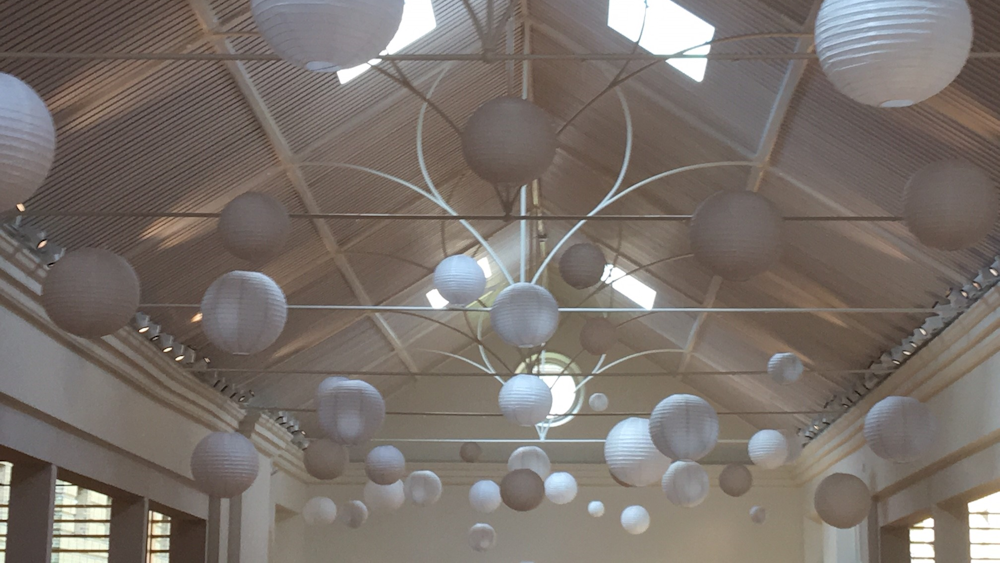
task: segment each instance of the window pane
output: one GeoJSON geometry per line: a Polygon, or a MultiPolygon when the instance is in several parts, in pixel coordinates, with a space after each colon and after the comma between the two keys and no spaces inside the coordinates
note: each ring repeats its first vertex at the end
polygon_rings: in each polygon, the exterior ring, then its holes
{"type": "Polygon", "coordinates": [[[170,517],[155,511],[150,511],[148,515],[148,534],[147,563],[169,563],[170,535],[170,517]]]}
{"type": "Polygon", "coordinates": [[[12,468],[12,464],[8,462],[0,461],[0,563],[5,563],[6,539],[10,487],[10,483],[12,468]]]}
{"type": "Polygon", "coordinates": [[[909,538],[911,563],[935,563],[934,538],[934,523],[933,519],[929,518],[911,527],[909,531],[909,538]]]}
{"type": "Polygon", "coordinates": [[[52,554],[52,563],[88,563],[107,562],[108,556],[111,509],[111,499],[107,495],[63,481],[57,481],[56,486],[52,554]]]}
{"type": "Polygon", "coordinates": [[[1000,492],[972,502],[968,504],[969,514],[971,561],[1000,561],[1000,492]]]}

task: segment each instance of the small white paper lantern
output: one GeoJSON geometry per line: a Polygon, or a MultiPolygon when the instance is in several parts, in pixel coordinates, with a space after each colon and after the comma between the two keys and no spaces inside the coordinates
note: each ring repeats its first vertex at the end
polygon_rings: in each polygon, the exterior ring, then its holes
{"type": "Polygon", "coordinates": [[[406,499],[404,483],[400,480],[387,485],[381,485],[368,480],[363,490],[363,496],[364,502],[371,512],[376,513],[388,513],[396,511],[404,504],[406,499]]]}
{"type": "Polygon", "coordinates": [[[527,469],[516,469],[506,474],[500,484],[502,502],[514,511],[525,512],[538,508],[545,496],[545,487],[543,479],[534,471],[527,469]]]}
{"type": "Polygon", "coordinates": [[[784,435],[777,430],[765,429],[754,434],[748,443],[748,450],[749,456],[753,463],[764,469],[775,469],[784,465],[788,457],[788,446],[784,435]]]}
{"type": "Polygon", "coordinates": [[[681,460],[673,463],[663,476],[661,486],[669,501],[675,505],[687,508],[692,508],[701,504],[707,497],[710,486],[709,477],[705,469],[697,462],[681,460]]]}
{"type": "Polygon", "coordinates": [[[967,162],[956,160],[948,160],[933,163],[922,168],[913,175],[905,187],[903,215],[908,228],[920,242],[928,246],[944,250],[958,250],[972,246],[984,239],[992,229],[998,216],[998,196],[996,186],[984,170],[967,162]]]}
{"type": "Polygon", "coordinates": [[[212,497],[221,498],[230,498],[238,496],[250,488],[256,479],[259,466],[258,453],[250,440],[238,433],[226,432],[215,432],[209,434],[198,443],[192,454],[190,466],[193,477],[200,490],[212,497]]]}
{"type": "Polygon", "coordinates": [[[574,477],[570,474],[566,472],[556,472],[548,476],[544,482],[544,488],[546,497],[555,504],[560,505],[568,504],[575,499],[578,491],[578,486],[574,477]]]}
{"type": "Polygon", "coordinates": [[[586,320],[580,332],[580,343],[582,348],[591,354],[599,356],[606,354],[618,343],[617,329],[616,325],[607,319],[602,317],[591,317],[586,320]]]}
{"type": "Polygon", "coordinates": [[[839,91],[858,102],[877,107],[903,107],[918,103],[942,91],[959,75],[969,57],[973,35],[972,16],[966,0],[825,0],[818,13],[815,26],[816,50],[824,73],[839,91]]]}
{"type": "Polygon", "coordinates": [[[490,311],[491,326],[508,345],[526,348],[541,346],[549,340],[557,329],[559,317],[558,304],[553,296],[544,288],[534,284],[520,282],[507,287],[499,294],[490,311]]]}
{"type": "Polygon", "coordinates": [[[767,370],[773,381],[779,384],[786,385],[798,381],[804,371],[804,367],[800,359],[794,353],[777,353],[772,356],[768,363],[767,370]]]}
{"type": "Polygon", "coordinates": [[[719,479],[719,485],[721,490],[730,497],[739,497],[745,494],[751,489],[753,482],[753,478],[751,473],[748,468],[741,464],[731,464],[726,466],[720,474],[719,479]]]}
{"type": "Polygon", "coordinates": [[[550,413],[553,401],[551,390],[538,376],[529,374],[520,374],[512,377],[503,384],[498,396],[500,410],[506,419],[520,426],[533,426],[544,421],[550,413]]]}
{"type": "Polygon", "coordinates": [[[746,191],[717,193],[703,201],[696,210],[691,220],[689,234],[692,250],[697,261],[713,273],[727,280],[744,281],[764,272],[776,263],[782,254],[783,242],[782,228],[783,218],[771,202],[757,193],[746,191]]]}
{"type": "Polygon", "coordinates": [[[598,518],[604,515],[605,511],[605,505],[600,501],[591,501],[588,505],[588,513],[593,517],[598,518]]]}
{"type": "Polygon", "coordinates": [[[589,397],[588,402],[590,408],[596,412],[605,412],[609,406],[609,398],[603,393],[594,393],[589,397]]]}
{"type": "Polygon", "coordinates": [[[357,66],[377,57],[390,43],[400,26],[405,0],[252,0],[251,5],[254,20],[260,33],[278,56],[295,66],[318,72],[333,72],[357,66]]]}
{"type": "Polygon", "coordinates": [[[650,516],[648,512],[644,507],[637,505],[626,507],[621,514],[621,525],[629,534],[636,535],[644,533],[649,528],[650,522],[650,516]]]}
{"type": "Polygon", "coordinates": [[[884,459],[899,463],[917,461],[932,445],[936,432],[936,422],[928,407],[912,397],[890,396],[878,402],[866,415],[863,433],[869,446],[876,455],[884,459]]]}
{"type": "Polygon", "coordinates": [[[546,479],[551,473],[551,463],[549,458],[545,452],[540,448],[536,446],[523,446],[514,450],[508,460],[508,471],[512,472],[519,469],[528,469],[539,475],[542,480],[546,479]]]}
{"type": "Polygon", "coordinates": [[[495,547],[497,539],[497,535],[493,527],[484,523],[477,523],[471,527],[468,533],[468,543],[473,550],[479,552],[485,552],[495,547]]]}
{"type": "Polygon", "coordinates": [[[475,511],[482,513],[493,513],[502,503],[501,493],[499,485],[493,481],[489,480],[482,480],[477,482],[470,488],[469,495],[470,504],[475,511]]]}
{"type": "Polygon", "coordinates": [[[765,523],[766,519],[766,508],[759,506],[753,506],[750,510],[749,514],[752,522],[756,524],[761,524],[765,523]]]}
{"type": "Polygon", "coordinates": [[[385,402],[378,390],[366,382],[358,380],[349,380],[333,386],[325,393],[319,396],[317,412],[321,426],[330,439],[337,443],[348,445],[357,445],[365,442],[375,435],[385,419],[385,402]]]}
{"type": "Polygon", "coordinates": [[[330,525],[335,521],[337,514],[337,506],[331,499],[324,497],[314,497],[305,504],[302,510],[302,515],[307,525],[313,526],[322,525],[330,525]]]}
{"type": "Polygon", "coordinates": [[[859,478],[853,475],[841,473],[834,473],[823,479],[815,491],[814,498],[814,507],[821,519],[826,523],[834,527],[842,529],[848,529],[858,525],[868,516],[871,506],[871,494],[866,484],[859,478]]]}
{"type": "Polygon", "coordinates": [[[717,443],[719,428],[718,416],[709,403],[700,397],[687,394],[675,394],[661,401],[652,412],[650,419],[650,436],[657,449],[669,458],[695,461],[710,453],[717,443]]]}
{"type": "Polygon", "coordinates": [[[277,340],[284,328],[287,316],[287,304],[281,288],[269,277],[259,272],[235,271],[223,275],[210,285],[201,302],[202,328],[209,340],[224,351],[237,355],[250,355],[263,351],[277,340]]]}
{"type": "MultiPolygon", "coordinates": [[[[41,302],[49,318],[62,329],[72,334],[85,338],[99,338],[113,333],[127,325],[137,312],[140,296],[140,283],[135,271],[123,257],[103,249],[85,248],[68,253],[51,268],[42,284],[41,302]]],[[[0,158],[4,149],[0,145],[0,158]]]]}
{"type": "Polygon", "coordinates": [[[585,289],[597,285],[601,280],[604,274],[607,262],[603,253],[597,246],[589,243],[580,243],[572,246],[565,251],[559,261],[559,270],[562,278],[569,285],[577,289],[585,289]]]}
{"type": "Polygon", "coordinates": [[[389,485],[405,477],[405,457],[396,447],[388,445],[374,447],[366,456],[365,467],[365,473],[371,481],[379,485],[389,485]]]}
{"type": "Polygon", "coordinates": [[[498,185],[521,186],[541,177],[551,164],[556,153],[556,142],[555,129],[551,118],[545,110],[521,98],[501,97],[485,102],[469,117],[462,135],[462,146],[465,159],[470,168],[483,180],[498,185]]]}
{"type": "Polygon", "coordinates": [[[463,254],[458,254],[446,258],[439,263],[434,272],[434,285],[440,294],[450,305],[465,306],[482,297],[486,288],[487,280],[484,272],[476,260],[463,254]]]}
{"type": "Polygon", "coordinates": [[[342,506],[339,512],[342,520],[349,527],[353,529],[360,528],[366,521],[368,517],[368,510],[366,506],[363,502],[356,500],[352,500],[342,506]]]}
{"type": "Polygon", "coordinates": [[[244,260],[261,261],[272,258],[280,253],[284,247],[291,231],[291,224],[287,210],[283,204],[273,197],[262,193],[248,192],[236,197],[225,206],[221,214],[217,227],[223,246],[233,255],[244,260]]]}
{"type": "Polygon", "coordinates": [[[607,435],[604,445],[604,455],[610,471],[618,479],[633,486],[643,487],[657,483],[671,465],[671,461],[658,450],[651,440],[648,419],[631,417],[617,423],[607,435]]]}
{"type": "Polygon", "coordinates": [[[465,442],[460,448],[460,458],[467,463],[476,463],[482,454],[482,448],[477,442],[465,442]]]}
{"type": "Polygon", "coordinates": [[[405,480],[405,494],[407,499],[419,506],[425,507],[430,506],[437,502],[440,498],[442,493],[442,484],[440,479],[436,474],[431,471],[422,470],[411,473],[405,480]]]}
{"type": "Polygon", "coordinates": [[[53,164],[56,145],[56,132],[52,117],[44,101],[30,86],[12,75],[0,73],[0,211],[10,210],[33,195],[44,182],[53,164]]]}
{"type": "Polygon", "coordinates": [[[310,442],[304,453],[304,464],[308,473],[315,478],[323,480],[331,480],[340,477],[344,472],[349,461],[349,453],[347,448],[328,439],[321,439],[310,442]]]}

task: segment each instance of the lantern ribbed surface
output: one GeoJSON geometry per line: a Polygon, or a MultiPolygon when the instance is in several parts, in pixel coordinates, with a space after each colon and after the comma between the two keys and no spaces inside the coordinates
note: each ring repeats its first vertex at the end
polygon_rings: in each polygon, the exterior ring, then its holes
{"type": "Polygon", "coordinates": [[[559,269],[562,279],[569,285],[577,289],[585,289],[597,285],[601,280],[604,274],[607,262],[603,253],[597,246],[589,243],[580,243],[572,246],[565,251],[559,261],[559,269]]]}
{"type": "Polygon", "coordinates": [[[643,506],[634,505],[625,508],[621,514],[620,520],[622,526],[629,534],[636,535],[644,533],[649,528],[650,522],[650,516],[647,510],[643,506]]]}
{"type": "Polygon", "coordinates": [[[506,419],[520,426],[533,426],[544,421],[550,413],[553,401],[551,390],[541,378],[535,375],[527,374],[518,374],[507,380],[502,386],[498,396],[499,408],[506,419]]]}
{"type": "Polygon", "coordinates": [[[328,391],[334,386],[342,382],[350,380],[349,378],[340,376],[326,377],[317,387],[317,392],[316,396],[318,401],[318,397],[322,395],[328,391]]]}
{"type": "Polygon", "coordinates": [[[609,398],[603,393],[593,393],[588,400],[588,404],[593,411],[597,412],[604,412],[609,406],[609,398]]]}
{"type": "Polygon", "coordinates": [[[344,472],[349,461],[349,453],[345,447],[328,439],[321,439],[310,442],[304,453],[304,464],[308,473],[315,478],[323,480],[331,480],[340,477],[344,472]]]}
{"type": "Polygon", "coordinates": [[[482,552],[488,551],[496,545],[497,535],[493,527],[484,523],[477,523],[471,527],[468,533],[468,542],[473,551],[482,552]]]}
{"type": "Polygon", "coordinates": [[[591,317],[586,320],[580,332],[580,343],[582,348],[591,354],[599,356],[606,354],[618,343],[617,329],[616,325],[607,319],[602,317],[591,317]]]}
{"type": "Polygon", "coordinates": [[[222,498],[231,498],[241,494],[251,487],[257,477],[259,464],[258,453],[250,440],[238,433],[216,432],[208,435],[200,441],[193,451],[190,463],[191,472],[199,489],[211,497],[222,498]]]}
{"type": "Polygon", "coordinates": [[[347,445],[358,445],[372,438],[385,420],[385,402],[378,390],[366,382],[358,380],[351,380],[339,383],[317,398],[317,412],[320,424],[327,436],[336,443],[347,445]]]}
{"type": "Polygon", "coordinates": [[[254,20],[260,33],[278,56],[296,66],[318,72],[332,72],[357,66],[377,57],[395,36],[402,20],[404,0],[252,0],[251,5],[254,20]]]}
{"type": "Polygon", "coordinates": [[[537,508],[543,500],[545,495],[545,487],[543,479],[535,472],[529,469],[516,469],[506,474],[500,483],[501,497],[504,504],[515,511],[526,512],[537,508]]]}
{"type": "Polygon", "coordinates": [[[365,467],[366,476],[373,482],[379,485],[389,485],[405,477],[405,457],[395,446],[387,445],[374,447],[366,456],[365,467]]]}
{"type": "Polygon", "coordinates": [[[766,429],[759,431],[752,436],[748,443],[748,454],[754,464],[764,469],[775,469],[784,465],[788,458],[789,449],[785,436],[777,430],[766,429]]]}
{"type": "Polygon", "coordinates": [[[532,471],[539,475],[544,481],[551,473],[551,463],[549,458],[545,451],[536,446],[522,446],[513,451],[508,460],[508,471],[514,471],[520,469],[527,469],[532,471]]]}
{"type": "Polygon", "coordinates": [[[709,477],[705,469],[699,464],[693,461],[682,460],[673,463],[662,477],[661,486],[668,500],[675,505],[687,508],[692,508],[698,506],[706,499],[709,492],[710,484],[709,477]]]}
{"type": "Polygon", "coordinates": [[[720,474],[719,479],[719,485],[721,490],[727,495],[733,497],[740,497],[747,493],[751,488],[753,484],[753,478],[751,473],[748,468],[740,464],[731,464],[726,466],[720,474]]]}
{"type": "Polygon", "coordinates": [[[804,370],[804,367],[800,359],[794,353],[777,353],[772,356],[768,363],[767,370],[773,381],[783,385],[793,383],[799,380],[804,370]]]}
{"type": "Polygon", "coordinates": [[[933,163],[922,168],[913,175],[907,184],[905,190],[903,215],[908,228],[919,241],[928,246],[944,250],[958,250],[972,246],[984,239],[992,229],[998,216],[998,196],[996,186],[985,171],[978,167],[960,160],[947,160],[933,163]]]}
{"type": "Polygon", "coordinates": [[[507,344],[518,347],[529,348],[543,345],[552,337],[558,326],[559,317],[558,304],[554,297],[544,288],[535,284],[520,282],[505,288],[496,299],[490,312],[491,327],[507,344]]]}
{"type": "Polygon", "coordinates": [[[689,234],[692,252],[699,263],[714,274],[731,281],[744,281],[764,272],[776,263],[782,254],[783,240],[782,228],[783,218],[771,202],[757,193],[745,191],[717,193],[704,200],[695,211],[690,224],[689,234]]]}
{"type": "Polygon", "coordinates": [[[551,164],[555,156],[556,148],[555,126],[547,111],[522,98],[502,97],[487,101],[471,115],[462,134],[463,155],[469,167],[483,180],[498,185],[521,186],[541,177],[551,164]]]}
{"type": "Polygon", "coordinates": [[[604,515],[605,511],[605,505],[600,501],[591,501],[588,505],[588,513],[593,517],[598,518],[604,515]]]}
{"type": "Polygon", "coordinates": [[[460,448],[459,454],[462,460],[467,463],[476,463],[482,454],[482,448],[477,442],[465,442],[460,448]]]}
{"type": "Polygon", "coordinates": [[[322,525],[330,525],[336,520],[337,512],[336,504],[331,499],[324,497],[314,497],[305,504],[302,510],[302,515],[307,525],[313,526],[322,525]]]}
{"type": "Polygon", "coordinates": [[[930,410],[926,405],[911,397],[891,396],[878,402],[868,413],[865,418],[863,434],[869,446],[876,455],[882,458],[899,463],[903,463],[915,461],[925,454],[933,443],[936,432],[936,422],[930,410]]]}
{"type": "Polygon", "coordinates": [[[85,248],[68,253],[50,269],[42,284],[41,303],[52,322],[69,333],[86,338],[98,338],[115,332],[128,324],[137,311],[140,298],[140,283],[135,271],[124,258],[107,250],[91,248],[85,248]]]}
{"type": "Polygon", "coordinates": [[[836,528],[843,529],[853,528],[865,520],[871,510],[871,494],[866,484],[856,476],[842,473],[834,473],[823,479],[815,490],[814,497],[814,507],[821,519],[826,523],[836,528]]]}
{"type": "Polygon", "coordinates": [[[282,290],[271,278],[258,272],[234,271],[225,274],[212,283],[204,295],[201,305],[203,331],[210,341],[222,350],[237,355],[249,355],[259,353],[274,343],[283,331],[287,317],[287,304],[282,290]]]}
{"type": "Polygon", "coordinates": [[[434,272],[434,285],[442,297],[451,305],[464,306],[476,301],[485,293],[487,281],[485,273],[476,260],[468,256],[460,254],[447,257],[439,263],[434,272]]]}
{"type": "Polygon", "coordinates": [[[376,513],[386,513],[393,512],[402,507],[406,500],[404,483],[400,480],[394,482],[386,485],[381,485],[371,481],[367,482],[363,490],[363,496],[364,502],[371,512],[376,513]]]}
{"type": "Polygon", "coordinates": [[[649,430],[649,420],[640,418],[631,417],[617,423],[607,435],[604,445],[604,456],[610,471],[620,480],[634,486],[642,487],[657,483],[671,464],[671,460],[662,454],[652,442],[649,430]]]}
{"type": "Polygon", "coordinates": [[[552,502],[557,505],[562,505],[570,503],[576,498],[578,491],[578,487],[577,482],[571,474],[566,472],[555,472],[548,476],[544,481],[545,496],[552,502]]]}
{"type": "Polygon", "coordinates": [[[752,522],[756,524],[761,524],[765,523],[766,519],[766,508],[759,506],[753,506],[750,510],[749,514],[752,522]]]}
{"type": "Polygon", "coordinates": [[[56,144],[56,132],[52,117],[45,103],[31,87],[12,75],[0,73],[0,211],[10,210],[33,195],[44,182],[53,164],[56,144]]]}
{"type": "Polygon", "coordinates": [[[697,396],[686,394],[675,394],[661,401],[654,409],[650,418],[650,436],[659,451],[669,458],[696,461],[711,452],[717,442],[719,430],[718,415],[708,402],[697,396]]]}
{"type": "Polygon", "coordinates": [[[482,513],[493,513],[502,503],[501,493],[499,485],[493,481],[489,480],[482,480],[477,482],[470,488],[469,495],[469,501],[472,508],[476,511],[482,513]]]}
{"type": "Polygon", "coordinates": [[[973,35],[972,15],[966,0],[824,0],[818,13],[815,26],[815,45],[821,66],[827,77],[839,91],[858,102],[876,107],[904,107],[924,101],[946,88],[960,73],[969,57],[973,35]]]}
{"type": "Polygon", "coordinates": [[[275,257],[283,250],[291,231],[291,224],[287,210],[281,202],[269,195],[253,192],[248,192],[236,197],[226,205],[220,216],[217,229],[226,250],[238,258],[253,261],[262,261],[275,257]]]}
{"type": "Polygon", "coordinates": [[[349,528],[356,529],[361,527],[367,520],[369,512],[367,507],[363,502],[356,500],[352,500],[342,506],[340,512],[341,519],[349,528]]]}
{"type": "Polygon", "coordinates": [[[440,479],[434,472],[423,470],[411,473],[406,479],[404,485],[406,498],[415,504],[422,507],[431,506],[439,500],[442,494],[442,484],[440,479]]]}

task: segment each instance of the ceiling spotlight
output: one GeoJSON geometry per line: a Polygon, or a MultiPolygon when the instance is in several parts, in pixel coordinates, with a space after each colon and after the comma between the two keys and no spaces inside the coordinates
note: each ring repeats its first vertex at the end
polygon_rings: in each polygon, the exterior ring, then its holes
{"type": "Polygon", "coordinates": [[[192,371],[208,371],[208,363],[205,358],[201,358],[192,364],[192,371]]]}
{"type": "Polygon", "coordinates": [[[16,208],[19,212],[23,212],[22,213],[26,211],[26,207],[23,203],[19,203],[17,205],[16,203],[16,208]]]}
{"type": "Polygon", "coordinates": [[[892,361],[895,365],[900,365],[905,357],[903,351],[902,346],[898,346],[893,348],[890,352],[892,361]]]}
{"type": "Polygon", "coordinates": [[[41,261],[46,267],[53,267],[57,261],[62,258],[65,253],[65,249],[57,244],[49,242],[43,250],[39,252],[39,257],[41,261]]]}
{"type": "Polygon", "coordinates": [[[137,312],[134,316],[133,321],[133,326],[135,326],[137,330],[140,334],[145,334],[149,329],[152,324],[150,318],[147,314],[141,312],[137,312]]]}
{"type": "Polygon", "coordinates": [[[197,323],[201,321],[203,317],[203,315],[201,312],[197,312],[191,319],[192,324],[193,323],[197,323]]]}
{"type": "Polygon", "coordinates": [[[157,338],[157,344],[164,353],[168,353],[172,352],[175,346],[174,337],[168,334],[160,334],[157,338]]]}
{"type": "Polygon", "coordinates": [[[196,358],[195,350],[183,345],[179,345],[175,349],[173,353],[175,361],[184,365],[190,365],[194,363],[196,358]]]}

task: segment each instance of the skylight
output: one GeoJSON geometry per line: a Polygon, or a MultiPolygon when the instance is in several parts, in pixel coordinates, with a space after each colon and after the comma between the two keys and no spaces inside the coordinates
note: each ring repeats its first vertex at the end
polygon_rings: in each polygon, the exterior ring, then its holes
{"type": "Polygon", "coordinates": [[[601,281],[609,282],[613,289],[620,293],[644,309],[652,309],[654,305],[657,294],[655,290],[631,276],[627,275],[625,271],[608,263],[601,281]]]}
{"type": "MultiPolygon", "coordinates": [[[[447,307],[449,303],[439,292],[437,289],[433,289],[426,293],[426,297],[431,307],[437,309],[441,309],[447,307]]],[[[489,279],[492,275],[492,270],[488,258],[485,257],[478,260],[477,263],[483,271],[486,278],[489,279]]]]}
{"type": "MultiPolygon", "coordinates": [[[[609,0],[608,26],[632,41],[638,41],[642,48],[654,54],[669,55],[710,41],[714,38],[715,28],[697,16],[670,0],[609,0]]],[[[704,79],[707,66],[707,59],[668,59],[667,63],[699,83],[704,79]]],[[[711,46],[705,46],[688,52],[688,54],[708,54],[711,46]]]]}
{"type": "MultiPolygon", "coordinates": [[[[406,0],[400,26],[396,34],[381,55],[395,54],[408,46],[436,28],[436,21],[431,0],[406,0]]],[[[351,68],[336,72],[342,86],[370,69],[371,65],[378,64],[381,59],[373,59],[367,63],[351,68]]]]}

